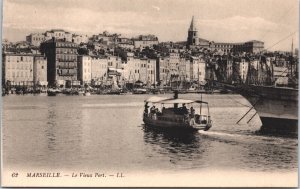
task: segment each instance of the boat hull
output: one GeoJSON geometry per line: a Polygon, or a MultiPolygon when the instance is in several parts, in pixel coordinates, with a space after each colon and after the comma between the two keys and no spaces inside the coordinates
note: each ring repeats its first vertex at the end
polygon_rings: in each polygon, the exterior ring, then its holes
{"type": "Polygon", "coordinates": [[[191,125],[181,122],[174,122],[159,120],[155,120],[144,116],[143,120],[146,126],[154,128],[162,129],[172,131],[185,131],[192,132],[200,130],[204,130],[206,131],[210,129],[211,125],[212,124],[200,124],[193,126],[189,126],[191,125]]]}
{"type": "Polygon", "coordinates": [[[297,131],[298,127],[298,89],[286,88],[271,87],[261,86],[253,86],[252,89],[255,93],[255,95],[246,94],[242,95],[253,105],[259,116],[261,120],[263,127],[267,128],[283,130],[292,131],[297,131]]]}

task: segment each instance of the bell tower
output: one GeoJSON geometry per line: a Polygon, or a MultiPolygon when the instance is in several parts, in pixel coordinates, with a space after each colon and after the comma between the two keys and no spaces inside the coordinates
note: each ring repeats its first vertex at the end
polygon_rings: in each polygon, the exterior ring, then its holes
{"type": "Polygon", "coordinates": [[[195,46],[199,45],[198,31],[194,22],[194,17],[193,15],[192,19],[188,32],[187,44],[187,48],[189,48],[190,50],[191,46],[195,46]]]}

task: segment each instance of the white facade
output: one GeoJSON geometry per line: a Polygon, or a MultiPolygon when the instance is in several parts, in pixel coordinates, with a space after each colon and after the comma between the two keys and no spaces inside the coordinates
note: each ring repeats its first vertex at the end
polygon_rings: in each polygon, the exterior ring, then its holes
{"type": "Polygon", "coordinates": [[[192,57],[189,62],[190,63],[185,65],[190,65],[186,67],[186,75],[189,76],[188,79],[189,81],[196,82],[204,84],[205,83],[206,75],[206,64],[204,59],[196,57],[192,57]]]}
{"type": "Polygon", "coordinates": [[[48,85],[47,78],[47,61],[46,57],[42,56],[36,56],[34,57],[33,70],[33,80],[35,85],[47,86],[48,85]]]}
{"type": "Polygon", "coordinates": [[[45,41],[45,35],[41,33],[33,33],[27,36],[26,37],[26,41],[30,43],[30,44],[34,46],[38,46],[42,43],[41,42],[45,41]]]}
{"type": "Polygon", "coordinates": [[[57,39],[66,39],[66,41],[72,42],[72,34],[63,30],[52,30],[50,31],[46,31],[45,34],[45,40],[48,40],[53,38],[54,36],[57,39]]]}
{"type": "Polygon", "coordinates": [[[73,34],[72,39],[73,42],[77,44],[86,43],[88,42],[88,36],[86,35],[79,35],[73,34]]]}
{"type": "Polygon", "coordinates": [[[140,72],[141,64],[140,59],[136,58],[132,56],[127,58],[127,64],[125,68],[124,66],[124,74],[127,73],[124,76],[124,79],[131,83],[133,83],[141,79],[140,76],[140,72]]]}
{"type": "Polygon", "coordinates": [[[3,58],[3,78],[5,82],[10,81],[12,85],[33,85],[33,67],[34,57],[33,55],[17,54],[5,54],[3,58]]]}
{"type": "Polygon", "coordinates": [[[147,83],[150,83],[151,85],[155,84],[155,86],[157,82],[156,79],[156,60],[154,59],[148,59],[147,62],[148,62],[147,69],[147,83]]]}
{"type": "Polygon", "coordinates": [[[233,67],[233,60],[227,60],[227,64],[226,75],[227,81],[231,81],[230,82],[232,81],[233,67]]]}
{"type": "Polygon", "coordinates": [[[93,57],[92,56],[91,65],[91,79],[97,82],[101,82],[106,80],[107,78],[108,62],[107,58],[93,57]]]}
{"type": "Polygon", "coordinates": [[[245,83],[246,79],[247,79],[248,69],[248,62],[245,61],[245,59],[241,59],[241,61],[239,65],[239,72],[240,78],[241,78],[243,83],[245,83]]]}
{"type": "Polygon", "coordinates": [[[82,81],[81,82],[81,84],[90,84],[91,82],[91,74],[92,58],[89,56],[78,56],[78,80],[82,81]]]}

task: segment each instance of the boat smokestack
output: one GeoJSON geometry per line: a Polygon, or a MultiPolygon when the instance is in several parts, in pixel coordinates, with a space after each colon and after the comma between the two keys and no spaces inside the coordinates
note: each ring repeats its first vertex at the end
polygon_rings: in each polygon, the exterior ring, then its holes
{"type": "Polygon", "coordinates": [[[174,99],[178,99],[178,91],[176,89],[174,92],[174,99]]]}
{"type": "MultiPolygon", "coordinates": [[[[178,99],[178,90],[175,90],[174,93],[174,99],[178,99]]],[[[174,106],[174,108],[178,108],[178,103],[175,103],[174,106]]]]}

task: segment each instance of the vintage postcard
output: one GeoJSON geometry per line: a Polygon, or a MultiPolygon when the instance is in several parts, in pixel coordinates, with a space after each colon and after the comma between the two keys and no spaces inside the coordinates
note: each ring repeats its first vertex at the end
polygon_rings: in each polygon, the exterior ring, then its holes
{"type": "Polygon", "coordinates": [[[237,187],[298,187],[298,87],[299,43],[299,0],[50,0],[3,0],[2,39],[2,49],[1,164],[1,187],[8,187],[237,187]]]}

